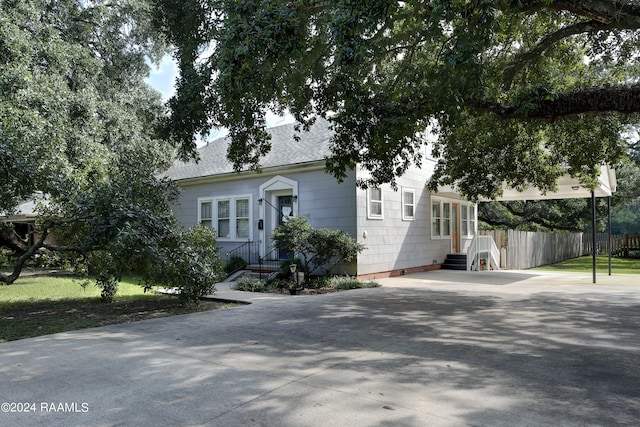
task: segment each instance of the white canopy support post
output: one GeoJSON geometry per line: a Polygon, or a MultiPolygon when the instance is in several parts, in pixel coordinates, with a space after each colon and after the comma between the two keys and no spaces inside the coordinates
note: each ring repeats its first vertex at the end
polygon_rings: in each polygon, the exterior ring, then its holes
{"type": "Polygon", "coordinates": [[[611,195],[607,199],[607,218],[608,223],[607,227],[608,231],[608,275],[611,276],[612,274],[612,246],[611,223],[611,195]]]}

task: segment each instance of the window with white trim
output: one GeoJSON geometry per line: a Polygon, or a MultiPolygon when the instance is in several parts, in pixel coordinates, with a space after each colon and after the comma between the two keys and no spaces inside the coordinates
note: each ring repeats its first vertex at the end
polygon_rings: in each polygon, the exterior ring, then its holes
{"type": "Polygon", "coordinates": [[[251,234],[251,200],[250,196],[236,196],[234,197],[228,197],[201,199],[198,200],[199,206],[199,215],[198,222],[205,226],[213,228],[216,232],[218,240],[245,240],[250,238],[251,234]]]}
{"type": "Polygon", "coordinates": [[[403,216],[403,220],[414,220],[415,216],[415,189],[409,189],[403,188],[402,193],[403,216]]]}
{"type": "Polygon", "coordinates": [[[218,200],[217,203],[217,237],[221,239],[226,239],[230,238],[231,233],[230,224],[230,200],[229,199],[225,200],[218,200]]]}
{"type": "Polygon", "coordinates": [[[438,200],[432,200],[431,207],[432,216],[431,225],[431,231],[432,237],[441,237],[441,209],[442,203],[438,200]]]}
{"type": "Polygon", "coordinates": [[[382,191],[380,187],[372,187],[367,190],[368,202],[368,218],[373,219],[383,219],[383,202],[382,191]]]}
{"type": "Polygon", "coordinates": [[[451,202],[438,199],[432,199],[431,204],[431,234],[432,238],[447,238],[451,236],[452,222],[452,204],[451,202]]]}
{"type": "Polygon", "coordinates": [[[469,223],[468,206],[461,206],[461,230],[462,236],[466,236],[469,235],[469,223]]]}
{"type": "MultiPolygon", "coordinates": [[[[451,231],[453,226],[452,222],[454,218],[453,213],[454,203],[437,199],[431,199],[431,234],[432,238],[447,238],[451,236],[451,231]]],[[[469,237],[476,234],[476,209],[475,205],[464,204],[460,203],[460,220],[461,236],[469,237]]]]}
{"type": "Polygon", "coordinates": [[[250,222],[249,213],[249,199],[244,198],[242,199],[236,199],[236,209],[235,213],[236,227],[236,238],[249,239],[249,226],[250,222]]]}
{"type": "Polygon", "coordinates": [[[442,237],[446,237],[450,236],[451,232],[451,203],[445,201],[442,205],[442,237]]]}
{"type": "Polygon", "coordinates": [[[204,226],[210,227],[211,228],[213,224],[212,209],[212,201],[200,201],[199,223],[204,226]]]}
{"type": "Polygon", "coordinates": [[[469,205],[465,206],[462,206],[462,231],[465,236],[474,236],[476,233],[476,209],[475,205],[469,205]],[[468,211],[466,219],[465,218],[465,213],[468,211]],[[466,230],[464,229],[466,225],[466,230]]]}

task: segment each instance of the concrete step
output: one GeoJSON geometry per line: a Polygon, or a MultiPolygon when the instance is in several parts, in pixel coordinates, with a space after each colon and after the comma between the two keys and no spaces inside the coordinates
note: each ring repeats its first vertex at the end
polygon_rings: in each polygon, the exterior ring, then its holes
{"type": "Polygon", "coordinates": [[[442,269],[453,270],[465,271],[467,268],[467,254],[448,254],[444,262],[441,267],[442,269]]]}
{"type": "Polygon", "coordinates": [[[257,264],[250,264],[245,267],[244,270],[248,270],[257,272],[261,271],[265,272],[269,272],[280,271],[280,261],[276,260],[271,261],[264,261],[263,265],[257,264]]]}

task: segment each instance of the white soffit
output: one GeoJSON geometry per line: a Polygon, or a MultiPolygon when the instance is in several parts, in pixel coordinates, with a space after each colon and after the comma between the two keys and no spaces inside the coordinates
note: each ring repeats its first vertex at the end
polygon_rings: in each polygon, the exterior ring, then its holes
{"type": "MultiPolygon", "coordinates": [[[[570,199],[575,198],[591,198],[591,190],[582,186],[575,178],[565,175],[558,180],[557,191],[544,194],[537,189],[532,187],[522,191],[507,187],[505,183],[503,187],[503,195],[494,200],[503,201],[526,200],[570,199]]],[[[605,165],[601,167],[601,173],[598,179],[598,183],[594,191],[596,197],[607,197],[612,195],[616,190],[616,181],[615,170],[605,165]]],[[[437,195],[446,197],[461,198],[452,186],[444,186],[439,188],[437,195]]],[[[491,201],[488,199],[482,199],[479,201],[491,201]]]]}

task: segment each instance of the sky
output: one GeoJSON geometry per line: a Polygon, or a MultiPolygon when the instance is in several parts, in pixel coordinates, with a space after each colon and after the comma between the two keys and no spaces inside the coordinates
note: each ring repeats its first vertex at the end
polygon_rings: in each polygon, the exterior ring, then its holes
{"type": "MultiPolygon", "coordinates": [[[[150,85],[162,94],[162,100],[167,101],[175,92],[175,80],[178,75],[178,68],[175,62],[169,55],[165,55],[159,65],[150,64],[150,74],[146,81],[150,85]]],[[[267,126],[271,127],[291,123],[295,120],[289,115],[282,117],[269,112],[267,115],[267,126]]],[[[225,136],[227,133],[226,129],[217,129],[210,134],[209,139],[215,139],[225,136]]]]}
{"type": "Polygon", "coordinates": [[[178,75],[178,70],[177,66],[171,57],[166,54],[159,65],[150,64],[150,75],[145,81],[161,93],[164,101],[168,100],[175,92],[174,84],[175,80],[178,75]]]}

